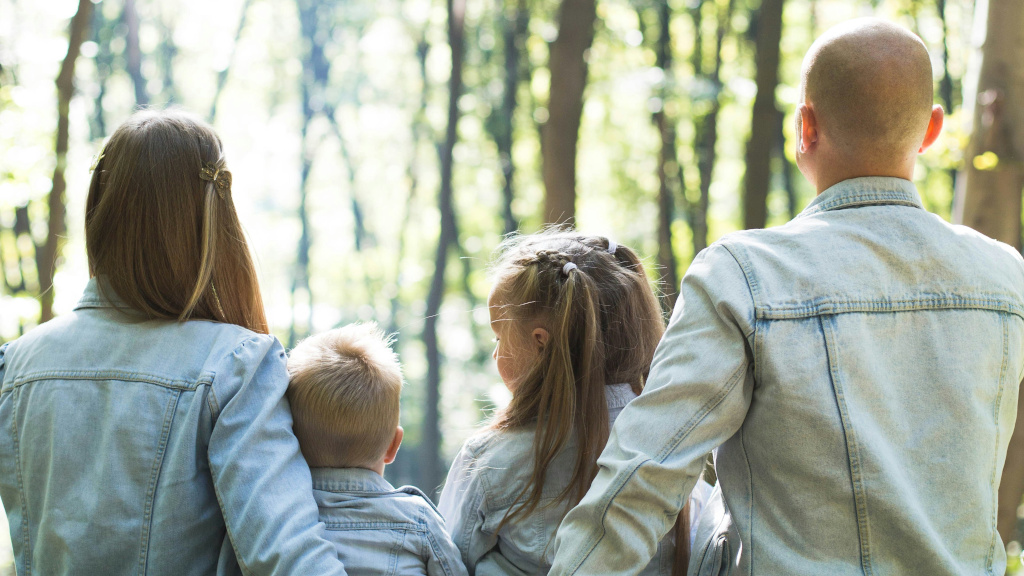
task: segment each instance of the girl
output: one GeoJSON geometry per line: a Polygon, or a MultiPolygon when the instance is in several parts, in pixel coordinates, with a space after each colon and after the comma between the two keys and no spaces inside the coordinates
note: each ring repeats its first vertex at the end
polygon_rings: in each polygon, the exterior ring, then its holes
{"type": "Polygon", "coordinates": [[[8,514],[18,574],[117,574],[182,575],[239,574],[345,574],[332,545],[322,539],[309,469],[300,454],[284,394],[288,383],[283,348],[268,332],[254,268],[231,198],[232,188],[219,137],[201,120],[180,112],[141,111],[112,134],[93,172],[86,206],[86,243],[91,279],[75,312],[57,318],[0,348],[0,493],[8,514]]]}
{"type": "MultiPolygon", "coordinates": [[[[586,493],[597,471],[596,461],[608,438],[610,426],[623,407],[642,390],[656,346],[665,328],[660,308],[635,251],[606,239],[558,229],[532,235],[509,238],[498,247],[493,286],[488,302],[496,346],[493,356],[502,379],[514,397],[486,430],[467,441],[453,463],[440,499],[440,510],[471,574],[547,574],[553,559],[553,537],[562,518],[586,493]]],[[[643,574],[670,574],[674,560],[673,534],[664,539],[643,574]]],[[[679,550],[683,567],[688,545],[679,550]]],[[[680,519],[689,520],[686,510],[680,519]]]]}

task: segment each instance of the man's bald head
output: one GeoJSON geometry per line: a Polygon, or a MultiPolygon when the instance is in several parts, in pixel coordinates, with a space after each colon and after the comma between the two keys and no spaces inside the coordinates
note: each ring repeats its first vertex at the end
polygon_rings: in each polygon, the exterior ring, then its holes
{"type": "Polygon", "coordinates": [[[917,151],[925,135],[931,113],[933,100],[932,71],[929,55],[922,41],[908,30],[880,19],[861,18],[836,26],[815,41],[804,60],[801,92],[804,100],[812,109],[822,132],[840,154],[876,163],[896,160],[917,151]]]}

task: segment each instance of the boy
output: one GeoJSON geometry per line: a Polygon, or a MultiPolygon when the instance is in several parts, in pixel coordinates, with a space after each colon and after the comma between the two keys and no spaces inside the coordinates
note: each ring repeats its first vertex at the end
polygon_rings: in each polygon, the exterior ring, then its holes
{"type": "Polygon", "coordinates": [[[396,489],[383,478],[384,467],[394,461],[404,434],[399,419],[402,376],[397,356],[389,347],[391,342],[375,324],[354,324],[305,339],[291,352],[288,364],[290,382],[287,393],[293,414],[295,434],[312,472],[314,495],[327,530],[326,538],[334,542],[340,559],[350,574],[421,574],[450,576],[465,575],[466,570],[437,510],[419,489],[409,486],[396,489]]]}

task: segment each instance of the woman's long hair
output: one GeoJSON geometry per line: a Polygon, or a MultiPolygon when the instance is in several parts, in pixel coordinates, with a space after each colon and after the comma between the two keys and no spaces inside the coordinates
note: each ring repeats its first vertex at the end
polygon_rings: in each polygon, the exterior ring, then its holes
{"type": "Polygon", "coordinates": [[[636,253],[622,245],[611,251],[609,240],[562,229],[553,229],[536,234],[510,237],[499,246],[494,271],[495,299],[501,307],[503,316],[516,322],[539,322],[551,335],[538,360],[514,386],[513,399],[492,424],[498,430],[534,425],[533,465],[530,480],[502,521],[502,525],[532,513],[539,506],[549,465],[574,436],[577,448],[571,480],[555,501],[575,506],[589,489],[597,470],[596,461],[608,440],[609,424],[605,385],[628,382],[636,394],[643,389],[656,346],[665,330],[659,304],[636,253]]]}
{"type": "Polygon", "coordinates": [[[269,332],[253,263],[231,197],[230,173],[226,171],[221,142],[214,130],[196,116],[179,111],[138,111],[114,132],[105,146],[92,175],[86,207],[85,228],[90,272],[98,277],[101,292],[111,291],[126,307],[150,317],[179,320],[200,319],[235,324],[260,333],[269,332]]]}

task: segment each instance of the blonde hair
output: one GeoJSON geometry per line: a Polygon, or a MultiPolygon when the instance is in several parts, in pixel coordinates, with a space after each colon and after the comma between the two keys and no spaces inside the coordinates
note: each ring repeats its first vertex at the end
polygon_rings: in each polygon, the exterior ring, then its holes
{"type": "Polygon", "coordinates": [[[566,228],[553,228],[537,234],[507,238],[499,247],[494,268],[495,296],[504,316],[516,322],[540,321],[548,330],[551,338],[536,362],[516,385],[511,403],[497,417],[492,427],[500,430],[535,425],[531,482],[521,492],[501,524],[529,515],[539,506],[549,465],[574,435],[578,449],[570,482],[554,501],[576,505],[589,488],[597,470],[596,460],[608,439],[609,424],[605,385],[627,383],[639,394],[648,375],[654,351],[665,329],[659,304],[636,253],[624,245],[613,248],[607,238],[583,235],[566,228]]]}
{"type": "Polygon", "coordinates": [[[177,110],[158,111],[148,110],[135,113],[111,135],[94,169],[87,198],[85,224],[89,266],[102,292],[112,291],[127,307],[148,317],[179,320],[200,319],[235,324],[260,333],[269,333],[255,270],[233,203],[221,142],[214,130],[196,116],[177,110]],[[225,173],[217,183],[200,178],[204,167],[225,173]]]}
{"type": "Polygon", "coordinates": [[[298,344],[290,353],[288,362],[289,384],[287,392],[294,420],[294,430],[304,456],[311,467],[368,467],[374,465],[385,455],[399,424],[400,400],[403,381],[397,354],[390,348],[394,338],[387,336],[374,323],[350,325],[309,337],[298,344]]]}

